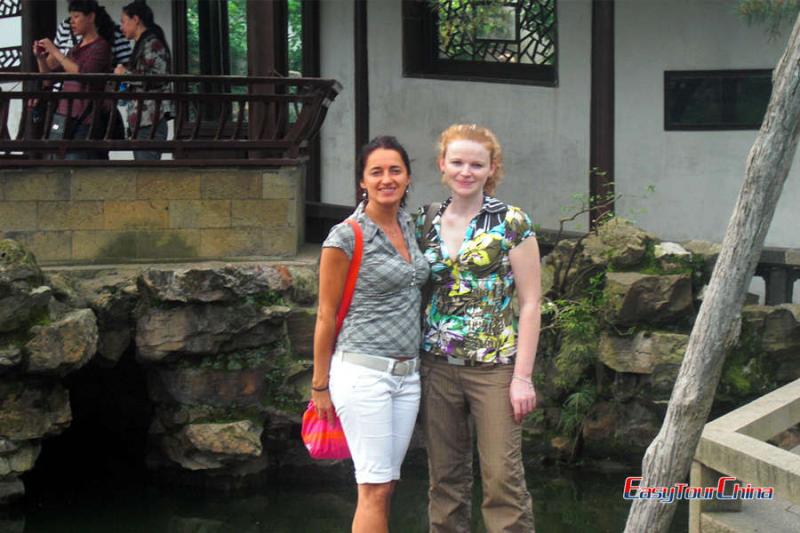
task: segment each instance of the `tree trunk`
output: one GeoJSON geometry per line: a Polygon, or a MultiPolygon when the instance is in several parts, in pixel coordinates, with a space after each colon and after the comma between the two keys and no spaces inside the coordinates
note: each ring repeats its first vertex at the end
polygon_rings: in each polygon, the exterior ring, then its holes
{"type": "MultiPolygon", "coordinates": [[[[764,121],[748,157],[745,179],[722,244],[722,249],[691,335],[660,432],[648,448],[643,461],[641,486],[671,486],[686,479],[694,453],[713,401],[727,349],[738,337],[742,305],[797,146],[800,120],[800,16],[795,24],[786,49],[773,75],[773,91],[764,121]]],[[[667,532],[676,508],[653,500],[634,500],[628,517],[625,533],[667,532]]]]}

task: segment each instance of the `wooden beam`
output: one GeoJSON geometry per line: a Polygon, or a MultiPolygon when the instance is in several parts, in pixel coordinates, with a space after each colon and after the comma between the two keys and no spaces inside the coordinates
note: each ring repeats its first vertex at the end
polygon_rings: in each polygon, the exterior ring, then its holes
{"type": "Polygon", "coordinates": [[[187,25],[187,4],[186,0],[173,0],[172,5],[172,50],[173,72],[176,74],[184,74],[188,73],[187,25]]]}
{"type": "MultiPolygon", "coordinates": [[[[20,72],[38,72],[38,65],[32,51],[33,42],[46,37],[54,39],[57,26],[59,22],[57,18],[57,5],[55,0],[22,0],[21,7],[21,56],[20,72]]],[[[20,118],[19,128],[27,139],[42,137],[43,122],[35,123],[30,114],[24,112],[20,118]]],[[[30,91],[40,88],[39,83],[32,81],[23,81],[23,88],[30,91]]],[[[33,159],[37,160],[41,158],[42,153],[31,151],[28,155],[33,159]]],[[[6,124],[0,126],[4,128],[6,124]]]]}
{"type": "MultiPolygon", "coordinates": [[[[354,59],[355,71],[354,75],[355,115],[355,143],[357,153],[369,140],[369,106],[368,31],[367,0],[354,0],[354,59]]],[[[356,186],[355,195],[356,204],[360,201],[360,188],[356,186]]],[[[356,157],[356,169],[357,167],[357,155],[356,157]]]]}
{"type": "Polygon", "coordinates": [[[228,53],[229,45],[227,28],[228,24],[227,15],[227,4],[218,0],[198,0],[199,36],[199,53],[201,69],[201,74],[216,75],[222,75],[229,74],[228,63],[228,53]]]}
{"type": "MultiPolygon", "coordinates": [[[[591,94],[590,117],[590,153],[589,190],[592,198],[607,198],[614,193],[614,127],[615,113],[614,102],[615,98],[614,83],[614,0],[594,0],[592,7],[591,94]]],[[[603,207],[591,210],[589,223],[592,228],[596,226],[596,221],[606,213],[614,211],[614,202],[603,207]]]]}
{"type": "MultiPolygon", "coordinates": [[[[288,75],[288,8],[286,0],[247,0],[247,24],[248,76],[261,76],[288,75]]],[[[248,125],[250,138],[256,138],[263,132],[267,139],[277,135],[283,125],[277,123],[278,107],[271,104],[256,104],[249,107],[248,125]]],[[[275,94],[276,88],[271,85],[259,85],[251,88],[252,92],[260,94],[275,94]]],[[[260,158],[261,154],[251,153],[249,157],[260,158]]]]}
{"type": "Polygon", "coordinates": [[[288,8],[286,0],[247,0],[248,75],[257,76],[288,75],[288,8]]]}
{"type": "Polygon", "coordinates": [[[47,37],[53,39],[58,22],[57,17],[57,6],[55,0],[22,0],[21,9],[22,43],[22,57],[21,72],[37,72],[38,68],[32,52],[33,41],[47,37]]]}
{"type": "MultiPolygon", "coordinates": [[[[321,73],[320,48],[320,0],[306,0],[301,3],[302,31],[302,76],[307,77],[319,77],[321,73]]],[[[319,134],[310,141],[309,156],[306,169],[305,188],[305,201],[310,202],[321,202],[321,148],[319,134]]]]}

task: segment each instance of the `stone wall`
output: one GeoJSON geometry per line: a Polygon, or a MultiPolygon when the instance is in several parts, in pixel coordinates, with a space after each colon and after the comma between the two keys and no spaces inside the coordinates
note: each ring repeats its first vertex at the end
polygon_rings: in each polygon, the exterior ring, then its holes
{"type": "MultiPolygon", "coordinates": [[[[526,420],[526,439],[541,457],[610,458],[637,462],[660,428],[700,305],[720,249],[719,245],[701,241],[678,243],[664,242],[621,219],[613,219],[585,238],[561,241],[543,261],[542,275],[545,300],[543,307],[543,330],[536,364],[539,410],[526,420]]],[[[800,376],[800,304],[766,306],[749,303],[742,310],[742,330],[738,341],[728,355],[715,398],[716,413],[738,407],[800,376]]]]}
{"type": "Polygon", "coordinates": [[[304,166],[269,169],[233,166],[219,169],[180,168],[64,168],[0,169],[0,238],[10,238],[25,244],[42,264],[59,264],[233,258],[253,256],[294,256],[303,236],[304,166]]]}
{"type": "Polygon", "coordinates": [[[224,263],[200,262],[189,265],[52,268],[43,272],[27,249],[11,240],[0,240],[0,504],[25,493],[20,474],[33,468],[43,441],[70,426],[73,416],[66,376],[75,384],[76,373],[86,366],[112,367],[122,360],[139,366],[147,376],[146,396],[153,408],[147,438],[147,466],[157,473],[181,482],[234,486],[266,479],[265,472],[278,465],[304,468],[311,463],[297,433],[310,379],[309,338],[313,331],[316,294],[316,262],[285,261],[224,263]]]}
{"type": "Polygon", "coordinates": [[[74,305],[58,297],[29,252],[13,241],[4,240],[0,242],[0,503],[20,494],[24,489],[19,476],[32,468],[39,454],[42,439],[60,433],[70,425],[72,418],[68,392],[62,382],[64,376],[86,365],[97,352],[98,330],[94,312],[85,306],[74,305]]]}

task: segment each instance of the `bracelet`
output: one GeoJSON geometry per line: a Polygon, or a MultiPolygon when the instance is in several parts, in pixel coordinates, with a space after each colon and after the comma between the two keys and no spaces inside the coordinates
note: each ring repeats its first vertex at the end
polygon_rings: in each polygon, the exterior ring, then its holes
{"type": "Polygon", "coordinates": [[[317,388],[312,385],[311,388],[312,391],[319,392],[323,392],[328,390],[329,389],[329,385],[325,385],[327,386],[317,388]]]}
{"type": "Polygon", "coordinates": [[[519,381],[521,381],[533,387],[533,385],[532,380],[524,378],[524,377],[513,374],[512,376],[512,380],[515,379],[519,381]]]}

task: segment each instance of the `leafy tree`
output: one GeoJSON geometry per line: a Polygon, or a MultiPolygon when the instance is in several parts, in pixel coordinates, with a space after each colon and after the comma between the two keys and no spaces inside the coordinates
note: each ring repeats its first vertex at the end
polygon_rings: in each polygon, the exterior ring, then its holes
{"type": "Polygon", "coordinates": [[[247,58],[247,21],[246,0],[228,0],[229,45],[230,74],[245,76],[248,74],[247,58]]]}
{"type": "Polygon", "coordinates": [[[302,21],[301,0],[289,0],[288,3],[289,12],[288,17],[288,55],[289,71],[299,72],[303,74],[302,69],[302,21]]]}
{"type": "Polygon", "coordinates": [[[752,24],[757,23],[766,25],[769,34],[775,36],[779,33],[781,28],[785,22],[794,20],[800,12],[800,0],[739,0],[737,8],[738,13],[746,19],[748,23],[752,24]]]}
{"type": "MultiPolygon", "coordinates": [[[[248,75],[247,64],[247,0],[229,0],[227,5],[228,17],[230,74],[244,76],[248,75]]],[[[288,0],[288,51],[289,71],[302,72],[302,5],[301,0],[288,0]]],[[[187,5],[187,33],[188,67],[189,73],[197,74],[201,73],[199,53],[200,48],[199,43],[199,11],[198,0],[188,0],[187,5]]]]}
{"type": "Polygon", "coordinates": [[[199,19],[198,0],[188,0],[186,16],[187,18],[187,49],[188,53],[187,64],[188,73],[195,74],[200,74],[199,45],[199,19]]]}

